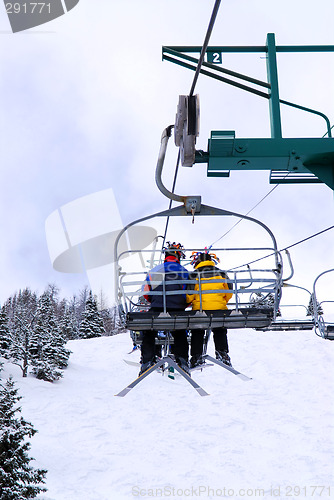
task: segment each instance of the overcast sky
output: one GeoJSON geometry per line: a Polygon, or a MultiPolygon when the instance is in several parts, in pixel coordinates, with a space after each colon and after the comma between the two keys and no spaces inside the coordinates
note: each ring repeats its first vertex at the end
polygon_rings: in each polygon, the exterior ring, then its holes
{"type": "MultiPolygon", "coordinates": [[[[86,274],[60,273],[53,269],[45,237],[45,221],[55,210],[79,198],[112,188],[123,224],[166,208],[169,202],[157,189],[154,178],[161,134],[164,128],[174,122],[179,94],[189,94],[193,76],[191,71],[161,60],[162,45],[202,45],[215,1],[200,0],[100,0],[96,2],[80,0],[79,4],[67,14],[42,26],[12,35],[4,7],[0,9],[1,113],[1,150],[2,160],[1,191],[0,304],[16,291],[27,286],[41,293],[49,282],[58,284],[64,296],[74,294],[88,282],[86,274]]],[[[223,0],[209,45],[265,45],[267,33],[275,33],[277,45],[334,44],[333,31],[334,4],[332,0],[322,0],[316,4],[308,0],[269,2],[265,0],[223,0]]],[[[279,187],[250,214],[269,226],[276,236],[280,249],[334,224],[333,192],[324,185],[288,185],[279,187]]],[[[236,137],[270,137],[268,101],[200,75],[196,90],[201,102],[201,124],[197,147],[206,150],[211,130],[236,130],[236,137]]],[[[278,54],[280,98],[324,112],[334,124],[334,53],[324,54],[278,54]]],[[[205,164],[180,169],[176,190],[177,194],[201,194],[203,203],[246,214],[273,186],[269,184],[269,172],[232,172],[230,178],[207,178],[205,164]]],[[[295,271],[294,283],[310,289],[317,274],[334,266],[334,230],[291,250],[295,271]]],[[[325,122],[317,116],[282,107],[283,137],[322,137],[326,131],[325,122]]],[[[210,246],[236,222],[231,219],[208,224],[206,229],[196,223],[190,228],[174,227],[168,237],[190,246],[195,240],[210,246]]],[[[223,66],[263,80],[266,80],[266,64],[263,54],[226,54],[223,66]]],[[[163,181],[170,187],[177,157],[177,150],[170,140],[163,181]]],[[[250,234],[241,223],[219,244],[244,244],[250,234]]],[[[323,279],[323,287],[330,292],[333,273],[323,279]]]]}

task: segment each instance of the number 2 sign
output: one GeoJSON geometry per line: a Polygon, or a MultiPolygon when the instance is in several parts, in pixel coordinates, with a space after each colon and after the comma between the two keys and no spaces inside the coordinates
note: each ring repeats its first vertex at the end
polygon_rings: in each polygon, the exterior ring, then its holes
{"type": "Polygon", "coordinates": [[[221,52],[217,52],[207,51],[207,62],[215,64],[221,64],[222,62],[222,54],[221,52]]]}

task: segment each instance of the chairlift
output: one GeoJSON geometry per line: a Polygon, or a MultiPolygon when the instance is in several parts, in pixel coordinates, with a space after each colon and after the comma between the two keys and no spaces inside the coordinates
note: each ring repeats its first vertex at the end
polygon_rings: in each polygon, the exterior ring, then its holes
{"type": "Polygon", "coordinates": [[[334,269],[330,269],[323,272],[318,275],[315,280],[313,286],[312,303],[313,301],[313,317],[315,325],[315,330],[317,335],[325,339],[334,340],[334,323],[326,321],[323,314],[320,313],[321,308],[320,306],[325,303],[334,303],[334,301],[330,300],[326,300],[319,303],[317,302],[316,288],[319,278],[326,274],[334,271],[334,269]]]}
{"type": "MultiPolygon", "coordinates": [[[[206,329],[217,327],[224,327],[232,329],[268,327],[276,318],[281,296],[283,264],[281,253],[278,251],[276,239],[271,230],[262,222],[252,217],[212,206],[201,204],[201,196],[181,196],[169,191],[162,183],[162,170],[168,142],[173,126],[169,126],[163,131],[156,171],[156,182],[160,191],[171,200],[182,202],[181,205],[137,219],[124,227],[116,239],[114,248],[115,278],[115,293],[125,328],[135,331],[150,330],[165,331],[197,328],[206,329]],[[265,251],[267,255],[266,263],[270,258],[270,263],[265,267],[258,264],[254,267],[244,264],[230,270],[226,269],[232,288],[233,297],[230,301],[227,310],[207,311],[202,310],[196,311],[187,310],[176,313],[168,312],[166,308],[166,295],[185,293],[181,291],[166,291],[165,286],[162,291],[150,291],[151,295],[162,295],[165,306],[163,312],[159,313],[153,312],[142,307],[143,293],[142,289],[145,282],[146,271],[136,270],[124,273],[120,264],[120,260],[137,252],[159,252],[155,249],[151,250],[133,249],[120,252],[119,243],[122,237],[129,229],[142,223],[160,217],[177,217],[194,221],[194,217],[235,217],[243,219],[255,224],[263,229],[270,240],[270,246],[247,248],[242,247],[232,248],[212,248],[212,252],[251,252],[260,256],[259,263],[265,251]],[[256,307],[251,299],[252,294],[262,292],[273,295],[273,303],[265,307],[256,307]]],[[[217,293],[218,289],[204,291],[190,292],[199,295],[200,303],[202,294],[217,293]]],[[[174,283],[189,285],[197,282],[195,280],[179,280],[174,283]]],[[[203,251],[207,249],[185,248],[184,252],[203,251]]]]}
{"type": "MultiPolygon", "coordinates": [[[[283,260],[272,232],[265,224],[254,218],[224,209],[202,204],[200,196],[180,196],[168,190],[162,183],[162,172],[168,141],[175,127],[174,144],[180,148],[179,157],[183,166],[191,167],[195,163],[208,163],[208,176],[228,176],[230,169],[249,169],[250,161],[246,158],[252,158],[256,169],[270,168],[274,175],[277,170],[283,170],[285,175],[276,182],[286,181],[286,168],[303,175],[301,182],[321,181],[332,187],[332,182],[323,166],[334,169],[330,159],[324,157],[331,149],[328,145],[331,140],[331,128],[328,118],[319,112],[279,99],[277,74],[276,47],[274,34],[268,34],[265,52],[268,52],[268,84],[225,69],[219,71],[270,89],[270,93],[258,91],[237,83],[235,85],[269,99],[272,139],[237,140],[233,131],[218,131],[212,133],[207,152],[195,150],[195,146],[199,131],[199,99],[194,90],[199,72],[207,73],[201,67],[211,65],[203,61],[207,48],[219,2],[214,9],[197,67],[176,60],[175,55],[192,62],[190,56],[184,56],[174,47],[163,47],[163,58],[195,70],[195,76],[189,96],[180,96],[175,123],[163,131],[156,172],[156,183],[159,189],[170,201],[170,208],[136,220],[125,226],[116,239],[114,247],[115,283],[115,292],[124,327],[132,332],[138,332],[146,330],[167,332],[167,343],[171,331],[199,329],[209,331],[216,327],[225,327],[229,329],[282,330],[318,328],[322,335],[334,333],[334,325],[324,325],[317,316],[310,321],[277,321],[283,286],[294,275],[290,257],[291,276],[283,280],[283,260]],[[203,217],[236,217],[259,225],[271,237],[271,247],[241,248],[209,248],[216,253],[234,251],[267,252],[266,259],[272,258],[271,265],[262,266],[263,256],[251,263],[256,263],[256,267],[245,264],[229,269],[224,269],[228,274],[227,282],[232,286],[230,291],[233,295],[226,310],[207,311],[202,308],[202,294],[222,293],[220,289],[202,290],[200,284],[209,281],[202,277],[174,280],[175,284],[186,286],[199,283],[198,292],[190,288],[188,293],[199,295],[200,310],[196,311],[189,310],[174,312],[167,310],[167,296],[177,294],[185,294],[184,290],[167,290],[166,273],[161,273],[158,281],[150,280],[152,288],[147,294],[162,296],[163,312],[152,312],[142,298],[147,270],[123,272],[119,260],[138,251],[140,255],[146,251],[139,248],[121,252],[119,248],[120,239],[132,227],[152,219],[162,217],[180,217],[192,219],[203,217]],[[320,115],[326,119],[328,138],[324,140],[282,139],[280,109],[282,103],[320,115]],[[181,201],[181,205],[171,208],[171,201],[181,201]],[[162,291],[153,288],[163,283],[162,291]]],[[[202,396],[208,394],[180,368],[168,353],[169,346],[166,342],[167,354],[124,389],[116,396],[124,396],[144,378],[158,368],[166,365],[175,368],[202,396]]],[[[238,375],[242,374],[205,354],[207,358],[238,375]]],[[[207,249],[185,248],[184,252],[203,251],[207,249]]],[[[152,263],[157,249],[153,249],[151,256],[152,263]]],[[[225,78],[209,75],[232,84],[225,78]]],[[[216,282],[210,278],[210,284],[216,282]]]]}
{"type": "MultiPolygon", "coordinates": [[[[277,319],[271,323],[267,328],[257,328],[257,330],[266,331],[286,331],[309,330],[313,330],[315,326],[314,318],[310,319],[306,319],[308,307],[305,304],[285,303],[281,300],[279,311],[277,315],[277,319]],[[284,313],[289,309],[293,309],[295,313],[295,318],[287,318],[284,313]],[[301,310],[305,312],[303,314],[299,312],[301,310]]],[[[309,301],[312,296],[311,292],[306,288],[286,282],[293,277],[294,273],[291,258],[288,251],[286,251],[291,270],[291,272],[288,278],[283,279],[283,288],[304,290],[308,295],[309,301]]]]}
{"type": "MultiPolygon", "coordinates": [[[[266,252],[271,256],[272,264],[265,267],[257,266],[251,269],[251,276],[247,266],[228,271],[228,283],[231,283],[233,296],[229,303],[229,309],[225,310],[209,311],[200,310],[196,311],[187,310],[177,313],[169,313],[166,308],[166,295],[181,294],[185,291],[166,291],[165,287],[160,291],[150,291],[150,295],[163,295],[164,311],[159,313],[149,311],[147,305],[143,301],[143,287],[147,270],[135,270],[124,273],[120,264],[120,260],[136,252],[157,254],[161,250],[150,250],[132,249],[119,253],[115,242],[115,278],[116,294],[124,323],[125,328],[136,331],[147,330],[160,330],[164,331],[197,328],[205,329],[217,327],[236,328],[252,328],[269,326],[276,317],[281,295],[283,262],[281,255],[278,251],[276,241],[272,233],[265,225],[254,219],[232,212],[213,207],[202,205],[196,216],[229,216],[242,217],[257,223],[265,229],[272,239],[272,246],[268,247],[238,248],[213,248],[212,251],[219,255],[223,252],[250,251],[254,254],[261,255],[266,252]],[[251,300],[252,294],[263,291],[273,296],[273,303],[265,307],[257,308],[251,300]]],[[[182,205],[137,220],[127,225],[122,231],[126,231],[132,226],[157,217],[187,217],[191,216],[182,205]]],[[[218,288],[207,291],[188,292],[199,295],[200,303],[203,294],[219,293],[218,288]]],[[[176,284],[188,285],[195,284],[196,280],[176,280],[176,284]]],[[[185,248],[185,252],[201,251],[205,252],[205,248],[185,248]]],[[[159,282],[152,281],[153,288],[159,282]]],[[[164,284],[167,276],[163,276],[164,284]]]]}
{"type": "MultiPolygon", "coordinates": [[[[270,326],[256,328],[256,330],[263,331],[270,331],[315,330],[315,334],[325,339],[334,340],[334,323],[325,320],[325,315],[322,309],[322,304],[334,304],[334,300],[324,300],[320,302],[317,300],[316,289],[316,285],[320,277],[330,272],[334,272],[334,268],[320,273],[315,280],[314,283],[312,292],[303,287],[288,283],[286,283],[287,280],[283,279],[283,289],[286,287],[303,290],[308,293],[309,299],[308,305],[291,303],[287,304],[281,302],[279,308],[279,314],[277,314],[277,319],[271,322],[270,326]],[[283,312],[287,308],[299,309],[304,309],[306,312],[304,316],[300,315],[296,318],[293,319],[285,318],[283,312]]],[[[291,259],[288,260],[292,266],[291,259]]]]}
{"type": "MultiPolygon", "coordinates": [[[[201,204],[201,196],[181,196],[169,191],[162,183],[162,171],[168,142],[173,126],[169,126],[163,131],[156,171],[156,183],[160,191],[171,200],[181,202],[181,205],[140,218],[128,224],[119,233],[114,244],[115,294],[124,328],[134,333],[146,330],[166,332],[169,340],[171,331],[199,329],[209,331],[216,327],[224,327],[228,329],[269,329],[272,324],[277,328],[277,317],[284,283],[294,274],[290,256],[288,255],[291,271],[290,276],[283,281],[283,260],[273,233],[264,223],[252,217],[212,206],[201,204]],[[151,264],[156,258],[156,252],[162,253],[155,247],[151,250],[133,249],[121,251],[119,243],[128,230],[144,222],[160,217],[179,217],[194,221],[195,217],[235,217],[251,222],[262,228],[271,241],[270,246],[246,248],[242,247],[232,248],[209,248],[217,254],[230,251],[237,252],[251,251],[253,255],[258,253],[259,258],[254,260],[256,267],[250,267],[250,263],[229,269],[223,269],[228,273],[227,283],[231,284],[230,291],[233,295],[226,310],[202,310],[202,294],[222,293],[219,289],[202,290],[200,285],[198,291],[191,289],[186,293],[199,295],[200,309],[195,311],[189,310],[174,312],[166,310],[167,295],[184,294],[184,290],[169,291],[166,286],[166,273],[160,273],[159,281],[149,280],[153,288],[147,294],[163,296],[163,312],[151,311],[143,299],[147,270],[132,270],[124,273],[120,264],[121,260],[135,253],[151,252],[151,264]],[[270,301],[259,306],[254,299],[254,294],[264,294],[265,299],[270,297],[270,301]],[[162,290],[154,290],[154,284],[159,285],[163,284],[162,290]],[[261,265],[264,259],[271,264],[261,265]]],[[[175,369],[203,396],[208,394],[178,366],[168,352],[159,361],[116,395],[123,397],[144,378],[157,369],[166,365],[175,369]]],[[[231,367],[205,354],[205,358],[232,372],[244,380],[251,380],[231,367]]],[[[198,282],[189,275],[188,279],[173,280],[175,284],[185,285],[185,289],[198,282]]],[[[206,252],[207,248],[185,248],[183,252],[206,252]]],[[[287,324],[281,325],[279,329],[289,329],[287,324]]],[[[208,281],[198,276],[197,279],[204,283],[208,281]]],[[[210,285],[216,282],[210,279],[210,285]]]]}

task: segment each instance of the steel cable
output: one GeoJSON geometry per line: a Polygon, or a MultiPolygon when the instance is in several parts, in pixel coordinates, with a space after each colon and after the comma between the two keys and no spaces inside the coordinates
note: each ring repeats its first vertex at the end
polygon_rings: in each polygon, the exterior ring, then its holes
{"type": "MultiPolygon", "coordinates": [[[[221,0],[216,0],[212,13],[208,28],[206,34],[201,51],[200,57],[198,63],[190,91],[189,96],[193,95],[198,78],[201,68],[211,35],[218,12],[220,6],[221,0]]],[[[174,193],[180,161],[180,148],[179,151],[174,177],[173,185],[171,193],[174,193]]],[[[169,221],[169,216],[167,218],[163,240],[163,248],[165,244],[166,237],[169,221]]],[[[172,204],[172,200],[170,200],[169,209],[171,208],[172,204]]]]}

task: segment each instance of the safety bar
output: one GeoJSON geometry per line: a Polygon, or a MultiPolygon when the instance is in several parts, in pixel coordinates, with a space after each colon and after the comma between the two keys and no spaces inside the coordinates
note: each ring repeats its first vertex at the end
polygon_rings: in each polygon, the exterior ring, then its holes
{"type": "MultiPolygon", "coordinates": [[[[220,288],[216,288],[209,290],[202,290],[200,285],[221,283],[221,279],[201,278],[200,281],[193,279],[165,280],[167,279],[157,280],[151,279],[150,282],[152,289],[148,291],[142,289],[147,281],[143,280],[132,280],[133,275],[143,275],[142,272],[129,273],[125,276],[122,276],[120,281],[121,293],[124,300],[124,306],[125,312],[128,312],[138,305],[133,300],[134,297],[152,296],[163,296],[164,312],[167,312],[166,305],[166,297],[176,295],[197,295],[200,299],[200,311],[202,311],[202,295],[222,293],[230,293],[234,295],[235,301],[230,300],[228,305],[235,306],[236,311],[242,305],[247,305],[252,306],[251,300],[242,300],[240,295],[244,296],[262,292],[275,294],[274,310],[278,310],[278,296],[279,284],[276,276],[273,278],[264,277],[258,278],[253,277],[252,282],[252,288],[242,286],[243,282],[249,284],[249,279],[237,277],[243,271],[233,271],[233,278],[225,279],[225,283],[231,283],[234,288],[223,290],[220,288]],[[184,285],[187,289],[175,290],[165,290],[167,285],[184,285]],[[160,285],[164,286],[162,291],[155,291],[154,287],[160,285]],[[199,285],[199,290],[195,290],[188,287],[195,284],[199,285]],[[128,287],[136,287],[136,290],[126,291],[128,287]],[[125,281],[125,279],[130,279],[130,281],[125,281]]],[[[256,270],[252,273],[265,273],[267,277],[269,272],[274,272],[271,270],[256,270]]],[[[161,273],[162,277],[166,279],[166,275],[171,275],[176,273],[161,273]]]]}

